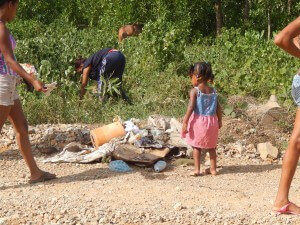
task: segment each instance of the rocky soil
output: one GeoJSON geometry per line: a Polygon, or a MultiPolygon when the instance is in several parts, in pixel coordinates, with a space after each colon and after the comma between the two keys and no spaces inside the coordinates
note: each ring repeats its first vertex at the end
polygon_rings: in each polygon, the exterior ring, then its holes
{"type": "MultiPolygon", "coordinates": [[[[30,128],[30,136],[35,156],[42,169],[57,173],[58,179],[43,183],[32,185],[28,184],[28,170],[16,146],[12,129],[9,125],[4,126],[0,141],[0,225],[7,224],[162,224],[228,224],[300,224],[300,217],[287,215],[277,216],[272,211],[272,204],[275,197],[280,177],[282,158],[290,134],[282,127],[278,126],[271,129],[265,129],[252,121],[241,117],[234,118],[226,117],[223,122],[218,149],[218,167],[219,175],[215,176],[208,175],[197,177],[188,176],[193,168],[189,160],[182,161],[174,159],[169,161],[167,169],[161,173],[154,173],[152,167],[142,168],[131,165],[134,172],[124,174],[111,172],[106,163],[81,164],[46,164],[40,163],[44,157],[48,157],[47,153],[56,154],[55,151],[59,151],[69,142],[76,141],[82,143],[89,144],[89,131],[92,127],[88,125],[41,125],[30,128]],[[257,144],[268,141],[278,148],[280,153],[276,159],[262,160],[257,149],[257,144]]],[[[297,172],[292,184],[290,199],[296,203],[300,204],[300,176],[297,172]]],[[[203,169],[208,166],[207,161],[201,168],[203,169]]]]}

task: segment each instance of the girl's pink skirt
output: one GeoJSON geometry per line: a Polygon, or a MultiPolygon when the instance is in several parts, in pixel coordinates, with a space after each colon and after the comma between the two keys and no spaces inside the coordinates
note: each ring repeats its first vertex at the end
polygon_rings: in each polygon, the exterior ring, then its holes
{"type": "Polygon", "coordinates": [[[193,147],[207,149],[216,148],[217,145],[219,128],[218,119],[216,115],[212,116],[204,116],[193,113],[190,118],[188,124],[187,131],[189,131],[185,134],[182,134],[182,137],[184,137],[187,143],[193,147]]]}

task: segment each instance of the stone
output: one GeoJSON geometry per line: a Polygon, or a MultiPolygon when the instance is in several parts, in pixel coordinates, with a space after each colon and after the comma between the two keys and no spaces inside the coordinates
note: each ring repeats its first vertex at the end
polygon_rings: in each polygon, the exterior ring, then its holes
{"type": "Polygon", "coordinates": [[[245,149],[244,148],[242,144],[243,143],[237,142],[234,146],[235,150],[241,155],[243,154],[245,149]]]}
{"type": "Polygon", "coordinates": [[[183,209],[182,203],[176,203],[173,208],[174,208],[174,210],[178,211],[182,209],[183,209]]]}
{"type": "Polygon", "coordinates": [[[249,105],[248,110],[247,108],[247,113],[251,118],[255,118],[261,125],[265,127],[270,128],[274,127],[276,123],[275,122],[282,119],[286,119],[285,118],[287,114],[286,113],[280,106],[277,102],[277,99],[275,95],[271,95],[269,100],[266,104],[260,105],[249,105]]]}
{"type": "Polygon", "coordinates": [[[6,218],[0,218],[0,225],[8,225],[7,220],[6,218]]]}
{"type": "Polygon", "coordinates": [[[53,153],[58,152],[58,149],[54,147],[45,147],[37,149],[40,151],[38,152],[42,152],[41,153],[49,155],[53,153]]]}
{"type": "Polygon", "coordinates": [[[204,211],[203,208],[199,208],[195,210],[195,214],[199,216],[200,216],[204,215],[204,211]]]}
{"type": "Polygon", "coordinates": [[[260,143],[257,145],[257,149],[260,154],[260,156],[263,160],[272,159],[276,159],[278,156],[278,149],[276,147],[272,146],[273,145],[269,142],[265,142],[267,143],[260,143]]]}
{"type": "Polygon", "coordinates": [[[64,149],[70,152],[78,152],[82,151],[82,147],[81,144],[74,142],[69,143],[68,145],[66,145],[64,149]]]}

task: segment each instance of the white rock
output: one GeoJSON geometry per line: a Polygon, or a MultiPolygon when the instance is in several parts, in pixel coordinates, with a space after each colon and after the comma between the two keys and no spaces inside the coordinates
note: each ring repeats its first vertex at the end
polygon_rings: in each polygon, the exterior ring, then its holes
{"type": "Polygon", "coordinates": [[[238,152],[241,156],[242,155],[244,151],[244,148],[242,144],[243,143],[237,142],[234,147],[238,152]]]}
{"type": "Polygon", "coordinates": [[[200,216],[204,215],[204,211],[203,208],[199,208],[195,210],[195,214],[199,216],[200,216]]]}
{"type": "Polygon", "coordinates": [[[272,159],[276,159],[278,156],[278,149],[276,147],[272,146],[273,145],[269,142],[265,142],[267,143],[260,143],[257,145],[257,149],[260,154],[260,155],[263,160],[272,159]]]}
{"type": "Polygon", "coordinates": [[[182,209],[183,209],[182,203],[176,203],[173,208],[177,211],[181,210],[182,209]]]}
{"type": "Polygon", "coordinates": [[[6,218],[0,218],[0,225],[8,225],[7,220],[6,218]]]}

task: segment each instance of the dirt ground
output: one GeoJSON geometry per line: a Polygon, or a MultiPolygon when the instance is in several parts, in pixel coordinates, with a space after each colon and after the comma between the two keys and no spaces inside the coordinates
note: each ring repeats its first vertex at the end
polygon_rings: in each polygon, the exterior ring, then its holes
{"type": "MultiPolygon", "coordinates": [[[[109,171],[107,164],[40,164],[43,169],[55,172],[59,178],[55,180],[41,184],[31,185],[27,184],[28,172],[24,162],[16,150],[11,150],[0,153],[0,224],[151,224],[279,224],[300,224],[300,219],[295,216],[277,216],[271,211],[279,180],[281,165],[264,163],[255,164],[239,159],[223,159],[219,161],[219,176],[189,177],[189,172],[193,169],[189,166],[174,166],[170,163],[166,172],[160,173],[151,172],[144,168],[133,167],[134,172],[127,174],[114,173],[109,171]]],[[[300,181],[299,172],[294,179],[291,191],[291,199],[299,204],[300,194],[299,189],[300,181]]]]}
{"type": "MultiPolygon", "coordinates": [[[[190,165],[179,165],[169,160],[167,169],[161,173],[154,173],[151,168],[143,168],[132,166],[134,172],[128,173],[116,173],[109,171],[107,163],[82,164],[41,164],[42,155],[35,150],[34,153],[42,169],[57,173],[58,179],[43,183],[32,185],[28,184],[28,170],[17,148],[13,145],[7,148],[0,148],[0,225],[9,224],[122,224],[126,225],[139,224],[218,224],[222,225],[249,224],[300,224],[300,218],[296,216],[281,215],[277,216],[272,211],[272,204],[277,191],[281,170],[281,160],[289,135],[284,126],[270,129],[264,129],[244,118],[234,118],[226,117],[220,135],[220,145],[224,145],[241,140],[247,144],[255,145],[260,142],[267,141],[278,147],[281,152],[278,160],[265,162],[258,158],[235,156],[229,156],[219,153],[218,162],[219,176],[209,176],[192,177],[188,175],[194,168],[190,165]]],[[[300,176],[297,172],[292,183],[290,198],[296,203],[300,204],[300,176]]]]}

